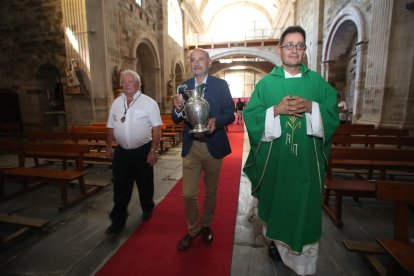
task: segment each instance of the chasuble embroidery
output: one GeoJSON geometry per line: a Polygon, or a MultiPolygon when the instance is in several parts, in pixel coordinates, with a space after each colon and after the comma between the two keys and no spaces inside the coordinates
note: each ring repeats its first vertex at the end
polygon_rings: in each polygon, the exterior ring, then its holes
{"type": "Polygon", "coordinates": [[[298,117],[293,116],[289,116],[288,119],[288,121],[286,123],[286,127],[288,131],[286,134],[286,141],[285,145],[290,146],[290,152],[295,155],[297,156],[298,154],[298,143],[296,143],[295,136],[295,132],[296,128],[300,128],[302,127],[302,123],[297,121],[298,117]]]}

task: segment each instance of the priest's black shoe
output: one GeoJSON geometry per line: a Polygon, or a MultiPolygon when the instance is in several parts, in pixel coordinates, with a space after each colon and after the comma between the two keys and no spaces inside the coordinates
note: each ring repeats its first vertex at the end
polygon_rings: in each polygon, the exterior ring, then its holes
{"type": "Polygon", "coordinates": [[[153,213],[152,209],[151,211],[145,212],[143,212],[142,216],[141,220],[142,218],[142,222],[146,222],[150,220],[153,214],[153,213]]]}
{"type": "Polygon", "coordinates": [[[281,260],[281,257],[276,246],[274,242],[271,242],[271,243],[268,248],[268,251],[269,257],[273,259],[274,260],[281,260]]]}
{"type": "Polygon", "coordinates": [[[124,224],[117,224],[113,223],[106,229],[105,233],[108,235],[115,235],[120,233],[124,228],[124,224]]]}
{"type": "Polygon", "coordinates": [[[214,238],[213,234],[210,227],[203,227],[201,231],[201,234],[204,242],[208,244],[212,243],[212,242],[214,238]]]}
{"type": "Polygon", "coordinates": [[[198,234],[193,237],[188,233],[180,240],[177,247],[179,251],[184,251],[189,248],[192,242],[197,238],[200,233],[200,231],[198,234]]]}

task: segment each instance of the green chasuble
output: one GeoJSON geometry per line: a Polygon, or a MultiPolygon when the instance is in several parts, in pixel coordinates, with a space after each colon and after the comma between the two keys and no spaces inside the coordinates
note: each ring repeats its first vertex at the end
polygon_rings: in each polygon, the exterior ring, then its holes
{"type": "Polygon", "coordinates": [[[313,244],[320,240],[322,229],[321,198],[325,181],[325,172],[329,157],[331,137],[339,124],[337,101],[337,92],[318,74],[301,65],[300,69],[302,74],[302,78],[285,78],[283,67],[275,67],[272,72],[259,81],[243,114],[250,141],[251,148],[247,160],[243,169],[252,184],[252,195],[258,199],[258,216],[267,226],[266,237],[272,240],[279,241],[287,245],[295,252],[300,253],[304,245],[313,244]],[[270,142],[261,142],[265,128],[265,118],[267,109],[278,104],[286,95],[297,96],[318,103],[320,110],[324,132],[323,138],[307,135],[305,113],[302,118],[280,114],[281,130],[281,136],[270,142]]]}

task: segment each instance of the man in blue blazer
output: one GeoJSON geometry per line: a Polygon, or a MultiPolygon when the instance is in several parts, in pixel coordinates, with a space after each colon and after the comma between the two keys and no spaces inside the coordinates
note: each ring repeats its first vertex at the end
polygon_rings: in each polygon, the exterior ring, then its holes
{"type": "Polygon", "coordinates": [[[183,251],[187,249],[191,244],[193,240],[201,234],[204,241],[209,245],[213,240],[213,235],[210,225],[212,221],[216,204],[217,185],[223,158],[227,155],[231,153],[231,150],[225,127],[234,121],[234,105],[227,82],[223,80],[207,74],[211,63],[208,52],[198,48],[193,50],[190,56],[190,63],[192,72],[194,77],[184,82],[188,89],[193,89],[199,85],[205,85],[204,98],[210,104],[210,116],[207,124],[208,132],[201,134],[198,133],[194,134],[190,133],[193,127],[183,117],[184,100],[181,94],[176,94],[174,98],[174,108],[171,115],[174,122],[178,123],[184,120],[182,155],[183,159],[183,195],[186,219],[188,227],[188,231],[184,237],[178,242],[178,250],[183,251]],[[198,195],[200,179],[202,172],[204,173],[205,190],[203,212],[201,218],[198,203],[198,195]]]}

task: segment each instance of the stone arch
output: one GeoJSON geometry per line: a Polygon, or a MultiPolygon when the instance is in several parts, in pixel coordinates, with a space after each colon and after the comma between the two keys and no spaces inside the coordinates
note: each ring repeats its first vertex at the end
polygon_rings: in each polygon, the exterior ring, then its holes
{"type": "Polygon", "coordinates": [[[282,63],[279,55],[277,55],[275,47],[268,46],[264,47],[260,47],[260,49],[247,47],[239,47],[220,49],[206,49],[209,53],[210,57],[213,61],[229,56],[236,55],[241,56],[245,55],[246,56],[254,56],[265,60],[274,64],[275,65],[280,66],[282,63]]]}
{"type": "Polygon", "coordinates": [[[177,85],[181,83],[185,80],[185,71],[183,63],[179,60],[176,60],[172,62],[171,69],[171,77],[167,82],[167,92],[165,101],[167,106],[167,111],[168,109],[168,105],[172,105],[172,98],[176,90],[177,85]]]}
{"type": "Polygon", "coordinates": [[[3,122],[21,123],[22,121],[22,116],[20,108],[20,103],[19,96],[17,92],[8,88],[0,88],[0,122],[5,123],[3,122]]]}
{"type": "Polygon", "coordinates": [[[362,14],[357,7],[350,5],[339,12],[339,13],[334,19],[327,33],[323,48],[322,68],[321,69],[323,77],[337,89],[339,94],[347,101],[348,107],[353,115],[352,120],[353,122],[361,116],[361,108],[363,100],[363,79],[364,73],[363,69],[364,60],[366,56],[366,40],[365,23],[362,14]]]}
{"type": "Polygon", "coordinates": [[[162,101],[161,84],[161,74],[159,56],[154,45],[150,40],[146,39],[141,39],[136,44],[135,51],[133,55],[136,59],[136,70],[141,77],[142,85],[142,89],[143,93],[149,96],[155,100],[160,105],[162,101]]]}
{"type": "Polygon", "coordinates": [[[177,84],[183,82],[185,78],[185,68],[181,61],[177,61],[175,64],[174,68],[175,82],[177,84]]]}
{"type": "Polygon", "coordinates": [[[213,62],[213,63],[209,71],[210,74],[214,75],[218,74],[223,71],[230,70],[231,70],[231,67],[238,66],[245,66],[247,71],[248,70],[254,70],[263,74],[266,74],[270,72],[274,67],[274,65],[268,62],[248,62],[243,61],[239,62],[225,63],[213,62]]]}

